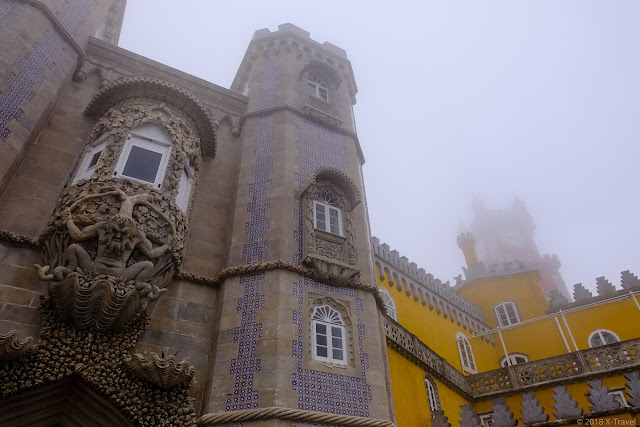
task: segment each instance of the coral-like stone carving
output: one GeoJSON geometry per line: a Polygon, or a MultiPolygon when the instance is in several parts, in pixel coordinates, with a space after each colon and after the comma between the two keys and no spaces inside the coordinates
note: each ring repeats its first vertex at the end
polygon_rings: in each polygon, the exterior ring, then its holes
{"type": "Polygon", "coordinates": [[[540,406],[539,400],[535,399],[535,393],[530,392],[528,393],[523,393],[522,396],[523,400],[522,404],[523,408],[520,412],[524,415],[521,419],[523,424],[527,425],[540,422],[545,422],[549,420],[549,415],[544,413],[544,408],[540,406]]]}
{"type": "Polygon", "coordinates": [[[190,382],[195,372],[195,368],[184,361],[178,362],[175,356],[171,356],[162,358],[155,353],[151,353],[148,357],[141,354],[135,354],[125,360],[128,368],[135,376],[151,383],[163,389],[168,389],[180,384],[186,384],[190,382]]]}
{"type": "Polygon", "coordinates": [[[146,193],[129,196],[121,189],[113,188],[109,191],[85,196],[71,205],[64,215],[69,236],[75,241],[97,240],[95,258],[91,257],[86,248],[77,243],[70,244],[66,249],[66,265],[59,265],[49,274],[50,265],[36,267],[42,280],[55,280],[49,291],[60,315],[65,321],[73,321],[79,329],[93,328],[100,331],[124,329],[137,320],[145,313],[148,302],[157,299],[166,290],[147,282],[156,265],[150,260],[160,257],[171,247],[169,243],[156,247],[138,227],[132,215],[134,206],[141,205],[154,211],[166,221],[175,236],[175,229],[170,221],[150,203],[154,199],[146,193]],[[72,216],[74,208],[90,199],[102,198],[117,195],[121,202],[120,211],[108,220],[98,221],[79,230],[72,216]],[[150,259],[129,262],[134,249],[150,259]]]}
{"type": "Polygon", "coordinates": [[[33,339],[31,336],[21,340],[17,337],[18,332],[15,329],[6,334],[0,334],[0,361],[5,361],[16,360],[30,355],[34,353],[36,347],[32,343],[33,339]]]}
{"type": "Polygon", "coordinates": [[[624,375],[628,382],[624,385],[628,388],[627,395],[631,398],[627,400],[629,404],[634,407],[640,407],[640,376],[639,372],[632,372],[626,373],[624,375]]]}
{"type": "Polygon", "coordinates": [[[448,417],[444,415],[444,411],[440,409],[433,412],[432,415],[431,426],[434,427],[451,427],[451,423],[448,422],[448,417]]]}
{"type": "Polygon", "coordinates": [[[614,292],[616,291],[615,287],[603,276],[596,278],[597,290],[598,295],[603,295],[614,292]]]}
{"type": "Polygon", "coordinates": [[[626,289],[630,289],[638,287],[640,287],[640,279],[634,274],[633,274],[628,270],[621,272],[621,284],[622,288],[626,289]]]}
{"type": "Polygon", "coordinates": [[[459,421],[461,427],[483,427],[478,417],[471,404],[464,405],[459,405],[463,412],[459,414],[461,418],[460,423],[459,421]]]}
{"type": "Polygon", "coordinates": [[[593,297],[592,292],[587,289],[580,283],[578,283],[574,285],[574,289],[573,296],[575,301],[581,301],[589,299],[593,297]]]}
{"type": "Polygon", "coordinates": [[[592,412],[620,408],[620,403],[615,400],[613,395],[609,394],[609,390],[608,387],[602,385],[602,380],[594,380],[586,382],[590,387],[588,401],[594,405],[588,408],[592,412]]]}
{"type": "Polygon", "coordinates": [[[556,403],[553,406],[556,411],[552,414],[558,419],[580,417],[583,413],[583,408],[577,408],[578,402],[572,399],[572,394],[567,393],[567,386],[559,386],[552,389],[556,395],[552,397],[556,403]]]}
{"type": "Polygon", "coordinates": [[[517,425],[518,421],[514,419],[514,415],[511,411],[504,398],[493,399],[494,406],[492,408],[492,418],[494,427],[511,427],[517,425]]]}

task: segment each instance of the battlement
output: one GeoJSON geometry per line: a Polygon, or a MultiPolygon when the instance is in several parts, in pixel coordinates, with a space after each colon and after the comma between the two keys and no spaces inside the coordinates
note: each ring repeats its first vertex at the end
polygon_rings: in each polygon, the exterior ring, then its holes
{"type": "Polygon", "coordinates": [[[640,293],[640,279],[628,270],[621,272],[621,277],[620,284],[622,289],[618,289],[603,276],[596,278],[596,289],[597,295],[594,296],[590,290],[585,287],[581,282],[574,285],[573,297],[576,302],[570,302],[561,294],[555,290],[550,293],[550,308],[549,312],[554,312],[561,309],[566,310],[607,300],[613,298],[620,297],[630,294],[640,293]]]}
{"type": "Polygon", "coordinates": [[[414,262],[410,262],[406,256],[401,256],[399,252],[390,248],[388,244],[382,242],[376,237],[372,237],[371,241],[374,255],[374,262],[377,268],[381,280],[388,280],[391,286],[396,286],[399,292],[404,290],[407,296],[412,296],[416,301],[421,300],[423,305],[428,306],[452,321],[456,321],[465,328],[477,333],[490,329],[485,323],[484,315],[480,308],[458,294],[451,286],[449,281],[443,282],[421,268],[414,262]]]}
{"type": "Polygon", "coordinates": [[[457,282],[455,288],[459,288],[474,280],[479,279],[504,276],[509,275],[536,271],[537,270],[527,267],[522,261],[516,260],[517,261],[492,264],[485,266],[482,261],[477,264],[462,268],[465,275],[465,280],[459,279],[457,277],[457,282]]]}
{"type": "Polygon", "coordinates": [[[463,232],[457,236],[457,242],[459,246],[465,241],[469,240],[474,241],[475,241],[475,238],[474,238],[472,233],[468,232],[463,232]]]}
{"type": "Polygon", "coordinates": [[[255,31],[253,36],[252,41],[260,40],[282,35],[291,34],[297,36],[298,38],[305,39],[315,47],[324,49],[332,54],[347,60],[347,54],[345,50],[329,42],[319,43],[311,39],[310,33],[290,23],[286,23],[278,26],[278,30],[273,32],[268,29],[267,28],[255,31]]]}

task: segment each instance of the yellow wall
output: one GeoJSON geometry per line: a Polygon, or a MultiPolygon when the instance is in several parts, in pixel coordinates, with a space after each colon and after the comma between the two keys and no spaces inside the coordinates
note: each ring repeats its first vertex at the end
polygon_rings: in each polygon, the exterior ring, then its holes
{"type": "MultiPolygon", "coordinates": [[[[462,369],[455,336],[460,332],[467,336],[471,333],[456,322],[444,317],[443,313],[439,314],[435,309],[430,309],[428,305],[423,305],[421,300],[416,301],[412,296],[408,296],[403,288],[399,292],[397,287],[389,284],[387,277],[382,282],[378,271],[378,285],[386,289],[394,300],[398,313],[398,322],[405,328],[415,335],[424,343],[443,357],[453,366],[462,372],[462,369]]],[[[499,368],[498,361],[500,357],[496,352],[496,346],[479,338],[469,339],[479,371],[499,368]]]]}
{"type": "MultiPolygon", "coordinates": [[[[398,427],[431,426],[431,421],[427,394],[424,381],[425,371],[418,367],[390,348],[388,351],[395,408],[398,427]]],[[[468,402],[443,384],[436,380],[435,382],[437,387],[442,409],[452,425],[457,425],[459,419],[459,405],[467,404],[468,402]]]]}
{"type": "Polygon", "coordinates": [[[515,301],[524,320],[535,318],[545,315],[548,308],[548,303],[539,282],[539,274],[536,271],[474,280],[459,289],[458,293],[480,307],[485,315],[486,323],[493,328],[497,326],[493,308],[498,303],[506,301],[515,301]]]}

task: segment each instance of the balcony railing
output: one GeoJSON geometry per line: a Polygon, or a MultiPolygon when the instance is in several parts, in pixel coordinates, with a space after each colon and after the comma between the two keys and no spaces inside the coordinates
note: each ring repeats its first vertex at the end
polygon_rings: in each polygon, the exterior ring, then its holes
{"type": "Polygon", "coordinates": [[[384,326],[389,346],[455,390],[461,395],[471,401],[481,400],[502,395],[512,394],[569,383],[586,381],[590,379],[613,375],[635,368],[640,367],[640,338],[579,351],[484,372],[468,376],[464,375],[415,336],[391,319],[385,318],[384,326]]]}

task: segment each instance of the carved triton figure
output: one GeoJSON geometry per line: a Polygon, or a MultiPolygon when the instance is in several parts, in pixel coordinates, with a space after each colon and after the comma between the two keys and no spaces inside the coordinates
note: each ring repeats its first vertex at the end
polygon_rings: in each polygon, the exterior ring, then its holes
{"type": "Polygon", "coordinates": [[[152,243],[143,232],[138,229],[135,221],[132,216],[133,207],[138,204],[143,204],[154,210],[168,222],[175,237],[175,231],[170,221],[150,203],[154,197],[148,193],[129,196],[119,189],[113,191],[87,196],[75,202],[64,214],[64,219],[71,238],[75,241],[82,241],[97,238],[98,242],[96,259],[92,259],[87,250],[77,243],[73,243],[67,248],[68,266],[60,266],[55,268],[53,274],[46,274],[50,266],[43,267],[35,265],[42,280],[60,279],[78,267],[82,269],[121,278],[126,281],[133,280],[137,282],[144,282],[152,271],[154,266],[153,262],[148,260],[140,261],[127,267],[127,263],[134,249],[139,249],[148,259],[155,259],[164,254],[172,245],[167,244],[154,248],[152,243]],[[103,197],[117,194],[121,200],[121,207],[119,213],[113,216],[107,221],[99,221],[80,230],[73,220],[72,211],[80,202],[92,198],[103,197]]]}

